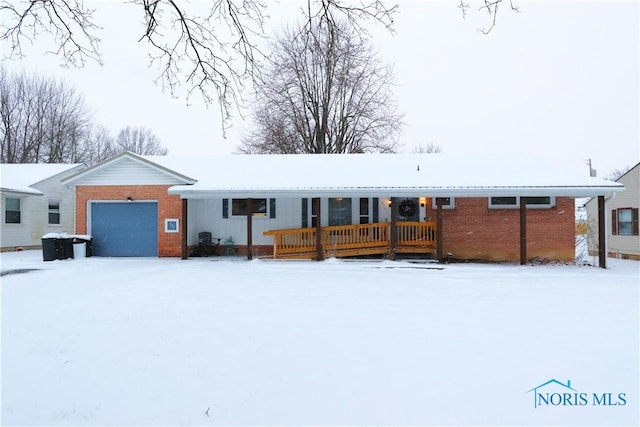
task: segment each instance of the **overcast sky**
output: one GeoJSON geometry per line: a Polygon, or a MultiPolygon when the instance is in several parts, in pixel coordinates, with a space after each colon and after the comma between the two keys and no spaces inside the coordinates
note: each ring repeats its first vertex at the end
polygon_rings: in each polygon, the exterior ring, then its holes
{"type": "MultiPolygon", "coordinates": [[[[589,173],[586,160],[590,158],[600,177],[640,161],[639,1],[539,2],[514,0],[521,13],[513,13],[505,6],[499,14],[497,25],[488,36],[477,30],[490,24],[485,15],[472,8],[464,21],[456,2],[401,1],[393,36],[381,28],[374,29],[373,42],[384,61],[395,65],[398,102],[406,124],[401,140],[405,152],[420,144],[435,143],[446,152],[485,151],[532,151],[556,157],[569,167],[589,173]]],[[[96,121],[115,132],[127,125],[149,127],[172,153],[226,153],[234,151],[245,123],[237,114],[227,139],[223,139],[217,105],[207,109],[197,104],[187,107],[184,99],[173,99],[153,83],[158,71],[149,69],[145,45],[137,42],[143,30],[136,6],[118,1],[84,2],[96,10],[96,21],[101,27],[103,67],[92,64],[82,69],[61,69],[58,58],[30,48],[28,57],[11,65],[46,74],[63,76],[83,93],[96,121]]],[[[272,28],[297,15],[295,1],[278,5],[268,1],[272,28]]]]}

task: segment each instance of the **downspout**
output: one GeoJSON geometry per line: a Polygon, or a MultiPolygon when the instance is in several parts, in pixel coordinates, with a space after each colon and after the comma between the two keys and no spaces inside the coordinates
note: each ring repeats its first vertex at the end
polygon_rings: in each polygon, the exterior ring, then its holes
{"type": "MultiPolygon", "coordinates": [[[[603,207],[605,216],[604,225],[604,251],[605,259],[608,258],[608,238],[610,229],[610,225],[607,223],[610,222],[610,215],[608,215],[609,221],[607,219],[608,210],[607,208],[609,200],[613,200],[616,196],[616,192],[612,192],[608,197],[604,197],[604,205],[603,207]]],[[[606,259],[604,264],[605,265],[601,267],[606,269],[606,259]]]]}
{"type": "Polygon", "coordinates": [[[188,259],[188,246],[187,235],[188,225],[187,221],[188,215],[188,199],[184,198],[186,199],[182,199],[182,220],[181,222],[182,226],[181,235],[182,233],[181,240],[181,244],[182,248],[181,259],[184,260],[188,259]]]}

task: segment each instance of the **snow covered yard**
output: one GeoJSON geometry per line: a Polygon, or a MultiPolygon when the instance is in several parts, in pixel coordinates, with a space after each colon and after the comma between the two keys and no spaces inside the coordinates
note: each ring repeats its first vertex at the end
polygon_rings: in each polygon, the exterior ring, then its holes
{"type": "Polygon", "coordinates": [[[205,258],[191,260],[103,258],[43,262],[39,251],[1,254],[2,270],[33,269],[37,271],[2,276],[2,425],[266,425],[638,425],[639,297],[640,262],[612,260],[608,270],[591,267],[464,264],[438,265],[372,261],[277,262],[205,258]],[[548,405],[536,399],[536,393],[547,391],[548,405]],[[535,391],[529,391],[553,379],[558,381],[535,391]],[[571,390],[557,384],[570,382],[571,390]]]}

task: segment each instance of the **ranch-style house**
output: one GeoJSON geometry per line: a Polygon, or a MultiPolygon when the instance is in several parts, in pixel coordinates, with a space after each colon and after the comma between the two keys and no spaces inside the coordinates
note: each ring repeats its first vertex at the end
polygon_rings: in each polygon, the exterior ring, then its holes
{"type": "Polygon", "coordinates": [[[392,259],[404,255],[457,260],[526,261],[536,257],[554,260],[573,260],[575,255],[575,197],[595,197],[604,213],[606,197],[625,189],[622,184],[573,173],[545,160],[530,155],[452,154],[411,154],[140,156],[126,152],[63,179],[63,184],[76,188],[76,233],[92,235],[93,254],[97,256],[151,256],[188,258],[194,256],[231,253],[254,257],[323,259],[328,257],[383,256],[392,259]]]}

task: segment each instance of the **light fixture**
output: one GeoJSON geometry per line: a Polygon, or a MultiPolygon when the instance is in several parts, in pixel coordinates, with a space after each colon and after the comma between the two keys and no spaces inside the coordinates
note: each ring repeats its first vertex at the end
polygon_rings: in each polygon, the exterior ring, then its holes
{"type": "Polygon", "coordinates": [[[420,204],[421,207],[425,207],[426,203],[426,197],[421,197],[419,198],[420,204]]]}
{"type": "Polygon", "coordinates": [[[133,201],[132,197],[130,196],[127,197],[127,202],[129,202],[129,203],[133,201]]]}

